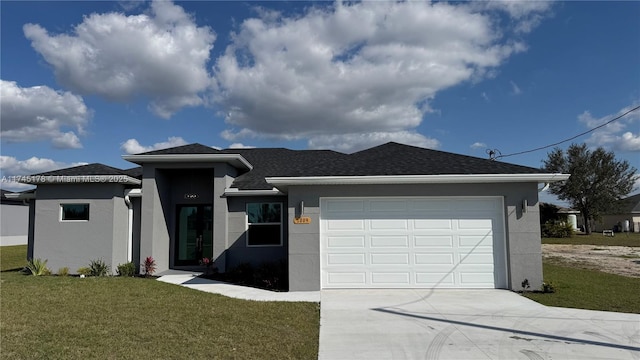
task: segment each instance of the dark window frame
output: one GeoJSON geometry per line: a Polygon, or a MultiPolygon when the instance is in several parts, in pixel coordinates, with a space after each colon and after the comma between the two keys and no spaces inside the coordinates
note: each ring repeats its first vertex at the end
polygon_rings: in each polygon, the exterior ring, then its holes
{"type": "Polygon", "coordinates": [[[60,203],[60,222],[88,222],[90,219],[90,203],[60,203]],[[70,207],[79,207],[81,206],[85,208],[81,210],[73,210],[78,214],[74,216],[68,216],[73,214],[70,207]],[[67,209],[64,208],[67,207],[67,209]]]}
{"type": "Polygon", "coordinates": [[[245,242],[247,247],[279,247],[283,246],[283,230],[284,226],[283,217],[283,211],[284,205],[280,202],[246,202],[246,240],[245,242]],[[261,208],[265,205],[271,206],[276,204],[279,208],[279,221],[276,222],[272,221],[262,221],[250,222],[251,219],[249,207],[257,205],[261,208]],[[251,229],[267,231],[266,227],[274,227],[277,226],[279,230],[278,243],[266,243],[261,241],[253,243],[251,241],[251,229]]]}

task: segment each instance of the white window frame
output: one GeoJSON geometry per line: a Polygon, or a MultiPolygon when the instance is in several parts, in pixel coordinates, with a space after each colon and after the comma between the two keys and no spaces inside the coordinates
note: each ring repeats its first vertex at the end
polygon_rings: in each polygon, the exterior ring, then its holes
{"type": "Polygon", "coordinates": [[[284,205],[280,202],[247,202],[245,205],[245,222],[246,226],[245,237],[245,242],[247,247],[279,247],[283,246],[283,229],[284,225],[283,220],[283,211],[284,205]],[[248,208],[250,204],[276,204],[280,206],[280,221],[276,223],[277,222],[263,223],[249,223],[249,210],[248,208]],[[279,225],[280,229],[279,244],[262,244],[254,245],[250,244],[249,233],[250,226],[264,226],[267,225],[279,225]]]}
{"type": "Polygon", "coordinates": [[[90,203],[60,203],[59,221],[62,222],[87,222],[91,219],[90,212],[90,207],[91,209],[90,203]],[[87,207],[87,219],[64,219],[64,206],[68,206],[69,205],[86,205],[87,207]]]}

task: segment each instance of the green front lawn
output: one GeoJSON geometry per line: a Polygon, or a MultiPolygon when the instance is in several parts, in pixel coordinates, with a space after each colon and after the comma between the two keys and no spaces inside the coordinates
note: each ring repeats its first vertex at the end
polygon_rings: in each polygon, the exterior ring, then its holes
{"type": "Polygon", "coordinates": [[[640,278],[635,278],[622,276],[561,265],[545,261],[543,267],[545,281],[551,282],[556,289],[555,293],[528,293],[524,296],[545,305],[563,307],[631,313],[640,313],[640,298],[639,294],[640,284],[640,278]]]}
{"type": "Polygon", "coordinates": [[[542,244],[560,244],[583,245],[594,245],[617,246],[623,246],[640,247],[640,233],[615,233],[615,237],[604,236],[600,233],[595,233],[595,232],[589,235],[579,234],[574,235],[572,238],[542,238],[542,244]]]}
{"type": "Polygon", "coordinates": [[[218,295],[201,292],[149,279],[109,277],[103,278],[88,278],[49,276],[42,277],[26,276],[13,269],[22,267],[25,263],[26,246],[0,247],[1,266],[0,319],[0,352],[3,359],[49,358],[82,359],[90,358],[115,359],[161,358],[166,359],[246,359],[250,358],[301,359],[317,358],[319,327],[319,306],[314,303],[257,302],[233,299],[218,295]]]}

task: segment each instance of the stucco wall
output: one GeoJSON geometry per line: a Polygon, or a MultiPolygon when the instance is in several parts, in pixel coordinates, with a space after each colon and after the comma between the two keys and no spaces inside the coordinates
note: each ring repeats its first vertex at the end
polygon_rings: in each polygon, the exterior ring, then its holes
{"type": "Polygon", "coordinates": [[[28,205],[0,204],[0,246],[19,245],[27,245],[29,214],[29,209],[28,205]]]}
{"type": "Polygon", "coordinates": [[[223,196],[225,188],[229,185],[236,173],[235,169],[225,163],[155,163],[143,165],[143,171],[140,252],[140,259],[142,263],[147,256],[153,256],[156,262],[158,273],[173,267],[173,261],[176,219],[175,211],[176,205],[185,204],[194,204],[213,205],[213,257],[218,268],[224,271],[225,267],[225,251],[228,243],[227,238],[227,209],[226,200],[223,196]],[[184,198],[184,193],[197,194],[198,198],[192,199],[184,198]]]}
{"type": "Polygon", "coordinates": [[[522,281],[527,278],[532,288],[539,288],[542,283],[542,268],[537,183],[515,183],[513,184],[475,184],[401,185],[344,185],[322,186],[292,186],[288,188],[289,258],[289,288],[293,291],[319,290],[320,286],[320,234],[319,225],[320,215],[319,198],[324,197],[338,197],[342,196],[357,197],[387,196],[499,196],[504,198],[505,230],[507,257],[506,261],[508,279],[511,289],[520,290],[522,281]],[[304,201],[305,215],[311,218],[311,224],[305,225],[292,224],[300,201],[304,201]],[[522,212],[523,199],[527,200],[528,206],[526,212],[522,212]]]}
{"type": "Polygon", "coordinates": [[[287,260],[287,250],[288,244],[287,237],[288,233],[287,220],[287,199],[285,196],[259,197],[246,197],[231,197],[227,198],[229,211],[228,220],[228,228],[229,246],[227,252],[227,269],[231,269],[236,266],[244,262],[247,262],[257,266],[266,261],[270,262],[272,261],[287,260]],[[272,246],[248,247],[246,243],[246,232],[247,228],[246,211],[246,204],[254,202],[277,202],[282,203],[283,208],[283,242],[282,246],[272,246]]]}
{"type": "Polygon", "coordinates": [[[91,260],[101,259],[115,271],[117,265],[127,262],[127,208],[123,198],[124,186],[117,184],[77,184],[69,185],[39,185],[36,193],[33,253],[34,258],[48,259],[47,266],[54,272],[63,267],[68,267],[71,273],[75,273],[79,267],[87,267],[91,260]],[[67,203],[89,203],[89,221],[73,221],[65,222],[60,220],[60,205],[67,203]]]}

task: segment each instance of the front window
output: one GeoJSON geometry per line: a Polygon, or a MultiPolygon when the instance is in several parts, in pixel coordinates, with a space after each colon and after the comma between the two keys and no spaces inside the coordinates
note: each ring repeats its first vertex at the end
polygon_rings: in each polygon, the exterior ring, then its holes
{"type": "Polygon", "coordinates": [[[89,204],[61,204],[61,221],[89,221],[89,204]]]}
{"type": "Polygon", "coordinates": [[[247,203],[247,221],[248,225],[247,232],[247,246],[282,246],[282,203],[247,203]]]}

